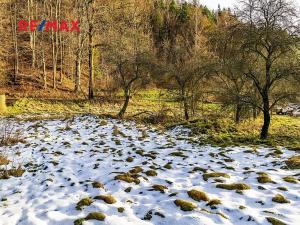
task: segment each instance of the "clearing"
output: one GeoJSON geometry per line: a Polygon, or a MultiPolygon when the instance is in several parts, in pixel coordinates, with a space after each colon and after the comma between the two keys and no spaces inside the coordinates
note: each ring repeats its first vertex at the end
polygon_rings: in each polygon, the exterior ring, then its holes
{"type": "Polygon", "coordinates": [[[189,130],[179,127],[168,131],[164,131],[127,121],[104,119],[94,116],[78,116],[73,118],[45,120],[15,120],[16,128],[21,130],[25,142],[12,146],[0,147],[0,152],[4,152],[14,165],[21,163],[26,170],[22,177],[12,177],[0,180],[0,225],[42,225],[101,224],[123,225],[130,224],[180,225],[185,224],[201,225],[228,224],[289,224],[293,225],[300,224],[300,190],[299,186],[300,170],[289,170],[284,161],[295,155],[295,151],[262,147],[220,147],[204,146],[198,143],[197,139],[189,136],[189,130]]]}

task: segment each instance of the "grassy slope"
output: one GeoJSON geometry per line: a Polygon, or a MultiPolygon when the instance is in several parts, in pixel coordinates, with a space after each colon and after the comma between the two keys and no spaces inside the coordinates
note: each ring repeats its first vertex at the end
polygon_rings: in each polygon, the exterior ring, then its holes
{"type": "MultiPolygon", "coordinates": [[[[262,122],[262,118],[247,120],[238,125],[234,124],[231,118],[225,118],[220,112],[217,105],[211,104],[204,104],[200,107],[204,109],[196,116],[194,121],[188,122],[183,121],[179,123],[193,130],[193,135],[199,135],[203,142],[221,146],[234,145],[259,145],[263,144],[273,146],[284,146],[296,150],[300,150],[300,119],[287,116],[273,116],[270,131],[270,138],[266,141],[262,141],[258,138],[260,129],[262,122]]],[[[8,115],[13,116],[21,114],[51,114],[57,116],[64,116],[76,114],[84,114],[88,113],[102,115],[116,115],[121,105],[103,102],[95,102],[77,101],[79,102],[67,101],[39,100],[25,99],[21,99],[14,104],[14,106],[8,107],[8,115]]],[[[181,111],[177,103],[161,101],[161,102],[152,100],[156,95],[152,90],[152,95],[146,99],[141,94],[138,98],[133,99],[128,109],[127,118],[138,120],[142,122],[148,121],[149,114],[142,114],[141,116],[132,118],[131,116],[139,112],[145,111],[154,112],[153,116],[158,116],[161,109],[168,109],[167,113],[163,116],[163,120],[158,124],[167,127],[177,125],[180,120],[181,116],[181,111]]]]}

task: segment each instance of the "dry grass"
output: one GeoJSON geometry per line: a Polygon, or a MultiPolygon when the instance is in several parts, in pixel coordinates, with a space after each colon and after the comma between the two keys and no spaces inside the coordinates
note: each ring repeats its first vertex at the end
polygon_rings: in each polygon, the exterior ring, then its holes
{"type": "Polygon", "coordinates": [[[20,166],[16,167],[18,168],[6,169],[0,170],[0,180],[3,179],[9,179],[11,177],[20,177],[24,174],[25,170],[20,166]]]}
{"type": "Polygon", "coordinates": [[[10,162],[7,157],[2,154],[0,154],[0,166],[8,165],[10,162]]]}
{"type": "Polygon", "coordinates": [[[0,147],[5,146],[10,146],[15,145],[19,143],[25,143],[24,139],[21,136],[21,132],[15,130],[15,124],[11,122],[5,122],[4,124],[0,126],[0,147]]]}
{"type": "Polygon", "coordinates": [[[291,169],[300,169],[300,156],[295,156],[293,157],[292,157],[285,162],[287,166],[291,169]]]}

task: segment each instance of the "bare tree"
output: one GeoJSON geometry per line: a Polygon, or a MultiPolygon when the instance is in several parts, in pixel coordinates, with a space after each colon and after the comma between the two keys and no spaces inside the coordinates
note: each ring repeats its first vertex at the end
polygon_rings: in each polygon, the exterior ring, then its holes
{"type": "Polygon", "coordinates": [[[264,119],[264,123],[261,132],[261,138],[264,139],[268,138],[269,129],[271,120],[270,111],[278,102],[294,93],[287,91],[272,96],[274,89],[279,86],[281,81],[288,78],[293,74],[298,72],[298,68],[293,62],[296,60],[290,60],[296,57],[296,52],[299,46],[300,41],[299,36],[298,10],[291,0],[246,0],[240,1],[241,9],[236,12],[242,22],[235,31],[245,36],[242,37],[244,42],[242,48],[248,62],[248,67],[244,70],[244,75],[251,80],[252,80],[261,98],[262,105],[255,105],[263,111],[264,119]]]}
{"type": "MultiPolygon", "coordinates": [[[[31,59],[31,65],[34,70],[36,63],[36,31],[34,31],[29,33],[30,39],[30,46],[32,54],[31,59]]],[[[37,3],[38,2],[34,3],[34,0],[27,0],[28,19],[28,23],[29,22],[32,20],[34,20],[37,15],[37,3]]]]}
{"type": "Polygon", "coordinates": [[[147,21],[147,11],[149,5],[147,1],[142,4],[136,0],[125,0],[113,6],[114,15],[111,18],[110,24],[114,24],[114,26],[110,26],[108,35],[103,44],[105,48],[105,57],[112,68],[112,72],[115,76],[124,94],[124,101],[119,113],[118,116],[122,118],[125,114],[131,98],[135,92],[143,83],[147,82],[147,78],[149,74],[148,66],[150,65],[151,51],[151,42],[148,24],[144,22],[147,21]]]}
{"type": "Polygon", "coordinates": [[[78,18],[81,22],[81,32],[78,33],[76,42],[77,44],[76,54],[75,65],[75,90],[74,90],[77,94],[80,90],[81,86],[81,67],[83,54],[84,44],[87,32],[85,32],[84,25],[85,25],[84,18],[84,5],[82,1],[83,0],[77,0],[75,5],[78,18]]]}

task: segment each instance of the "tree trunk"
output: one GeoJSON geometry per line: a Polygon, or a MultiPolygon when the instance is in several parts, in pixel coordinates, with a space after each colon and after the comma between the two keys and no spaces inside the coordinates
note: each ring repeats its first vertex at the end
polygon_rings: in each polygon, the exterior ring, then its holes
{"type": "Polygon", "coordinates": [[[89,98],[90,100],[94,99],[94,73],[93,62],[94,58],[93,55],[93,39],[92,34],[93,30],[92,25],[90,25],[89,34],[89,66],[89,98]]]}
{"type": "Polygon", "coordinates": [[[127,108],[129,104],[130,99],[130,95],[127,93],[125,93],[125,100],[123,106],[118,115],[118,117],[123,118],[126,112],[127,108]]]}
{"type": "Polygon", "coordinates": [[[46,66],[45,57],[45,53],[43,49],[42,53],[42,57],[43,71],[43,75],[44,89],[47,89],[47,79],[46,66]]]}
{"type": "Polygon", "coordinates": [[[75,91],[77,94],[80,90],[80,86],[81,72],[81,58],[80,60],[78,56],[76,60],[75,73],[75,91]]]}
{"type": "Polygon", "coordinates": [[[253,107],[252,112],[253,110],[253,119],[256,119],[258,115],[258,111],[256,107],[253,107]]]}
{"type": "Polygon", "coordinates": [[[19,56],[18,45],[17,28],[17,7],[15,2],[14,7],[15,8],[10,10],[14,10],[14,13],[12,19],[12,31],[14,47],[14,70],[13,83],[15,84],[17,83],[17,79],[19,71],[19,56]]]}
{"type": "Polygon", "coordinates": [[[269,100],[268,95],[267,95],[263,97],[263,108],[264,122],[261,132],[261,139],[267,139],[269,134],[269,130],[271,118],[270,113],[269,100]]]}
{"type": "Polygon", "coordinates": [[[240,123],[241,117],[242,105],[239,103],[237,103],[236,106],[235,121],[236,123],[240,123]]]}
{"type": "Polygon", "coordinates": [[[183,102],[184,110],[184,114],[185,120],[189,120],[189,112],[188,112],[189,110],[188,103],[184,88],[182,86],[181,91],[181,93],[183,102]]]}
{"type": "MultiPolygon", "coordinates": [[[[44,89],[47,89],[47,79],[46,64],[45,53],[45,49],[42,45],[42,59],[43,73],[43,77],[44,89]]],[[[43,5],[43,14],[45,17],[46,11],[46,3],[44,0],[43,5]]],[[[42,43],[45,41],[44,33],[43,31],[41,36],[43,37],[41,37],[42,43]]]]}
{"type": "MultiPolygon", "coordinates": [[[[36,32],[34,31],[29,33],[30,37],[30,46],[32,54],[32,58],[31,65],[34,70],[36,63],[36,53],[35,48],[36,40],[36,32]]],[[[28,20],[29,24],[31,19],[32,21],[34,18],[34,5],[33,0],[28,0],[28,20]]],[[[36,10],[37,12],[37,7],[36,10]]]]}
{"type": "Polygon", "coordinates": [[[60,32],[60,39],[59,37],[60,41],[60,82],[62,85],[63,81],[63,72],[64,56],[64,46],[62,42],[62,35],[60,32]]]}
{"type": "MultiPolygon", "coordinates": [[[[54,31],[52,28],[51,33],[52,50],[52,67],[53,65],[52,71],[52,75],[53,89],[56,89],[56,80],[57,66],[57,62],[56,57],[57,59],[56,48],[56,41],[54,31]]],[[[50,6],[50,17],[53,18],[53,4],[51,1],[50,6]]],[[[57,10],[56,8],[55,17],[56,19],[57,17],[57,10]]]]}
{"type": "Polygon", "coordinates": [[[185,120],[189,120],[189,119],[188,104],[187,99],[188,98],[184,97],[184,110],[185,120]]]}
{"type": "Polygon", "coordinates": [[[82,37],[80,33],[79,33],[77,38],[78,44],[77,48],[78,48],[76,52],[76,57],[75,74],[75,90],[74,90],[77,94],[80,90],[81,80],[81,64],[82,58],[81,60],[82,54],[82,37]]]}
{"type": "MultiPolygon", "coordinates": [[[[60,57],[60,79],[59,81],[62,85],[63,81],[63,71],[64,55],[64,48],[63,37],[61,32],[59,32],[59,41],[60,57]]],[[[62,19],[61,18],[61,0],[60,0],[58,4],[58,13],[59,23],[60,23],[62,19]]]]}

